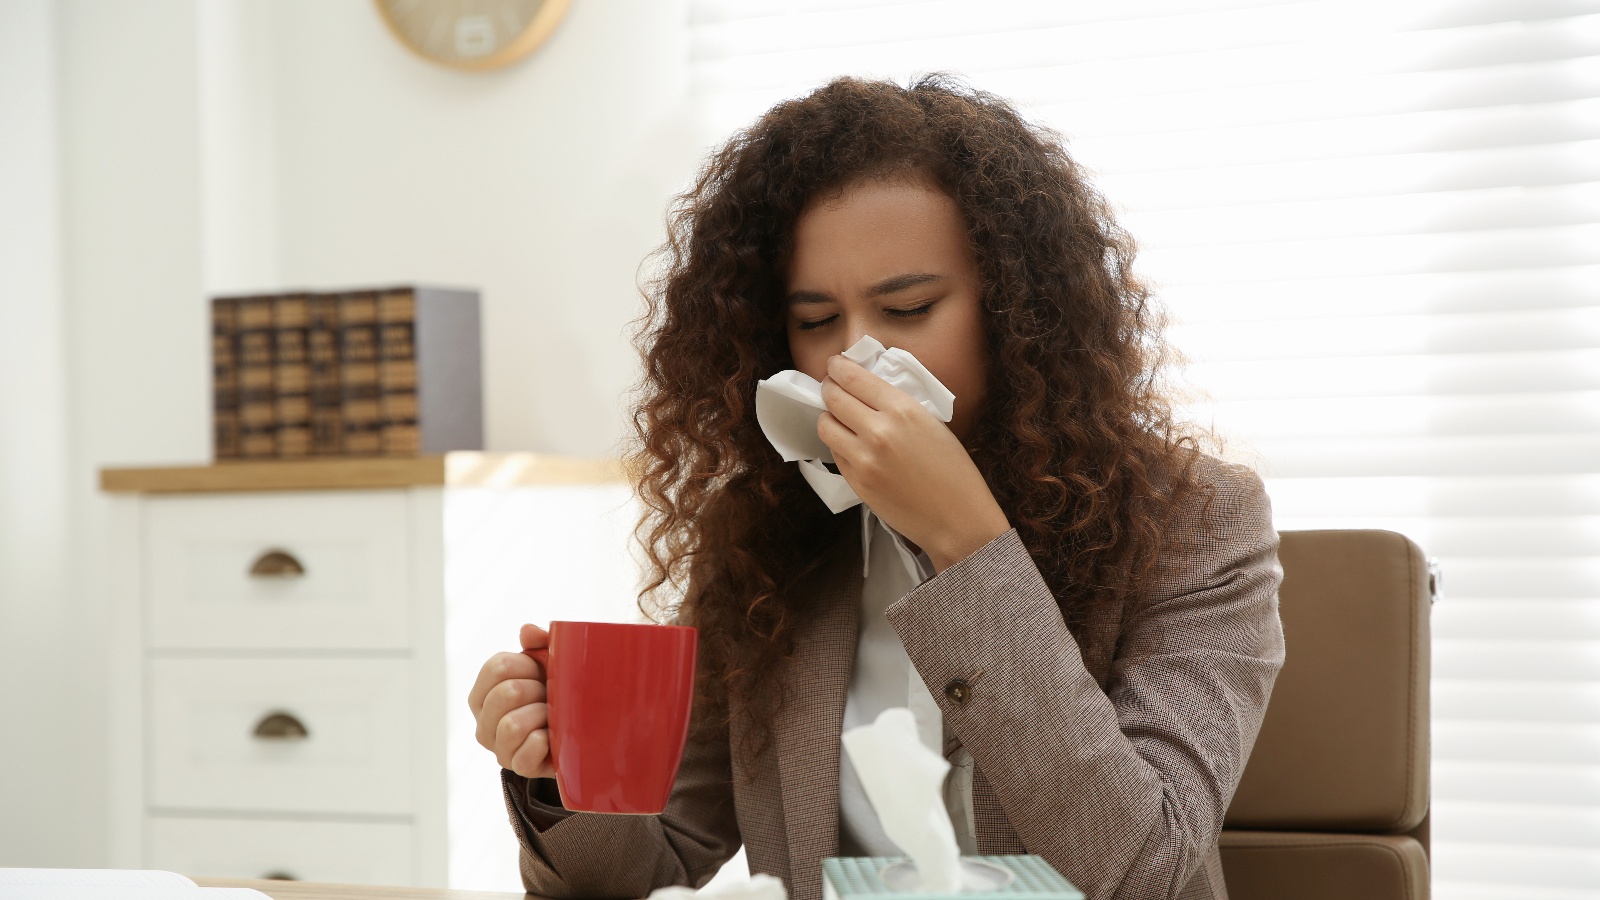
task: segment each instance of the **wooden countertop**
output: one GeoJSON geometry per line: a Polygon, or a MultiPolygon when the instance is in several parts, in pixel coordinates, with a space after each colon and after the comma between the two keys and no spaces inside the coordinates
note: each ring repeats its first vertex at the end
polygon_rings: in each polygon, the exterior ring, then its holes
{"type": "Polygon", "coordinates": [[[100,489],[115,493],[199,493],[208,492],[388,488],[419,486],[501,487],[625,483],[622,461],[612,458],[585,458],[529,453],[452,452],[447,454],[410,458],[318,458],[302,460],[232,461],[203,465],[101,469],[100,489]]]}
{"type": "Polygon", "coordinates": [[[276,900],[528,900],[534,896],[518,893],[467,891],[428,888],[352,885],[272,880],[205,878],[197,877],[192,880],[202,887],[238,887],[255,889],[276,900]]]}

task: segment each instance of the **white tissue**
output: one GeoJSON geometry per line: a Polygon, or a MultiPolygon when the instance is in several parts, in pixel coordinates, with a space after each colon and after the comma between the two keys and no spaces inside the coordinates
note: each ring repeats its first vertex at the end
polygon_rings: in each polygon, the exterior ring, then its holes
{"type": "Polygon", "coordinates": [[[955,834],[943,797],[942,785],[951,764],[920,741],[915,718],[909,709],[897,707],[884,710],[873,723],[844,731],[843,745],[888,838],[909,856],[921,878],[922,892],[956,893],[962,887],[961,862],[955,834]]]}
{"type": "MultiPolygon", "coordinates": [[[[833,455],[817,434],[817,423],[826,408],[818,381],[796,370],[786,370],[758,382],[756,393],[756,412],[760,428],[785,461],[798,462],[802,475],[835,514],[862,502],[842,476],[829,471],[822,463],[834,463],[833,455]]],[[[842,354],[909,395],[941,421],[949,423],[953,416],[954,395],[914,356],[901,348],[887,348],[867,334],[842,354]]]]}
{"type": "Polygon", "coordinates": [[[780,879],[765,873],[755,873],[746,881],[730,881],[713,887],[709,886],[698,891],[687,887],[675,886],[656,889],[648,895],[649,900],[703,900],[707,898],[724,898],[728,900],[787,900],[787,893],[783,883],[780,879]]]}

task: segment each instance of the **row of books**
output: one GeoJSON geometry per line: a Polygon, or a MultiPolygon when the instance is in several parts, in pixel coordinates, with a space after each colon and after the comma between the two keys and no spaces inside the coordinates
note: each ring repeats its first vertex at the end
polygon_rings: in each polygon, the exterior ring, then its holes
{"type": "Polygon", "coordinates": [[[479,300],[476,291],[402,286],[377,289],[215,297],[211,302],[215,458],[219,461],[272,458],[285,459],[330,456],[413,456],[459,450],[481,450],[483,445],[479,300]]]}

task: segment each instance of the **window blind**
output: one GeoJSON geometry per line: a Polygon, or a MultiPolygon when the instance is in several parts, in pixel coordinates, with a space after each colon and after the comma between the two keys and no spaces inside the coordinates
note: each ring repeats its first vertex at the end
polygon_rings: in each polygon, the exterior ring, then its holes
{"type": "Polygon", "coordinates": [[[1434,891],[1439,898],[1600,898],[1600,0],[1406,0],[1319,2],[1132,0],[1110,3],[929,0],[691,0],[692,87],[710,145],[776,103],[842,73],[906,79],[923,71],[951,71],[1015,101],[1032,119],[1060,131],[1142,245],[1139,266],[1167,305],[1193,399],[1184,409],[1265,473],[1279,528],[1380,527],[1407,533],[1441,563],[1445,591],[1434,611],[1434,891]]]}

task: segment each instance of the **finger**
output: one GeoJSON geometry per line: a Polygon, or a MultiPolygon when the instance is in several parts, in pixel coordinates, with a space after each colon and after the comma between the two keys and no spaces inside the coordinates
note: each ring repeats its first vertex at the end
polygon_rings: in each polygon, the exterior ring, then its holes
{"type": "Polygon", "coordinates": [[[532,732],[547,727],[547,705],[541,703],[528,705],[511,711],[495,724],[490,745],[502,767],[513,768],[510,764],[514,755],[532,732]]]}
{"type": "Polygon", "coordinates": [[[877,410],[887,410],[911,399],[908,395],[868,369],[841,354],[831,358],[827,367],[828,380],[835,382],[848,393],[868,407],[877,410]]]}
{"type": "Polygon", "coordinates": [[[854,434],[860,434],[870,426],[872,416],[876,414],[876,410],[864,403],[830,378],[822,383],[821,388],[822,397],[829,413],[854,434]]]}
{"type": "Polygon", "coordinates": [[[842,465],[844,460],[849,457],[852,447],[851,442],[856,436],[834,416],[828,412],[823,412],[819,418],[817,430],[819,439],[828,446],[833,457],[835,465],[842,465]]]}
{"type": "Polygon", "coordinates": [[[548,647],[549,643],[549,631],[532,624],[523,624],[520,630],[519,636],[521,647],[526,650],[548,647]]]}
{"type": "Polygon", "coordinates": [[[532,651],[549,647],[550,637],[549,632],[533,624],[525,624],[520,628],[519,639],[525,656],[534,661],[539,674],[533,676],[541,680],[545,677],[543,665],[538,662],[532,651]]]}
{"type": "Polygon", "coordinates": [[[496,729],[503,718],[513,711],[532,704],[544,702],[547,698],[544,683],[529,679],[515,679],[502,682],[491,689],[484,701],[481,712],[477,714],[477,739],[485,748],[493,749],[496,729]]]}
{"type": "Polygon", "coordinates": [[[520,653],[503,652],[495,654],[482,667],[469,694],[468,701],[470,710],[476,716],[482,708],[485,696],[497,684],[508,679],[521,678],[542,679],[542,673],[538,665],[530,658],[520,653]]]}
{"type": "Polygon", "coordinates": [[[491,744],[497,759],[503,767],[515,770],[511,764],[514,757],[532,731],[546,728],[548,709],[547,704],[539,703],[525,706],[512,710],[495,723],[491,744]]]}
{"type": "Polygon", "coordinates": [[[512,755],[510,770],[527,778],[546,778],[555,777],[556,771],[550,759],[548,728],[539,728],[530,732],[521,745],[512,755]]]}

